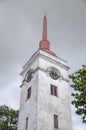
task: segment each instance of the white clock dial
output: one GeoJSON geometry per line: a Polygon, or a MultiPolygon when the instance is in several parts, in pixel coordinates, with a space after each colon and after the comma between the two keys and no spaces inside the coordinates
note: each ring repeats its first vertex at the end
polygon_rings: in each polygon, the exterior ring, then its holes
{"type": "Polygon", "coordinates": [[[58,72],[59,71],[57,71],[53,69],[52,69],[49,74],[52,79],[57,80],[60,76],[58,72]]]}

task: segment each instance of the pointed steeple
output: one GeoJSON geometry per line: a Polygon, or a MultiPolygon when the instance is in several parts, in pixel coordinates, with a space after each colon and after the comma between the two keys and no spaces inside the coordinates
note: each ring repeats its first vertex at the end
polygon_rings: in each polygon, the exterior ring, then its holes
{"type": "Polygon", "coordinates": [[[42,40],[47,40],[47,21],[46,14],[43,19],[43,35],[42,40]]]}
{"type": "Polygon", "coordinates": [[[42,41],[40,42],[39,47],[41,49],[46,49],[50,50],[50,44],[48,40],[47,39],[47,19],[46,15],[44,15],[43,22],[43,28],[42,41]]]}
{"type": "Polygon", "coordinates": [[[39,44],[39,49],[40,49],[56,57],[57,57],[55,53],[50,50],[50,43],[47,39],[47,19],[46,15],[44,15],[43,22],[43,30],[42,39],[39,44]]]}

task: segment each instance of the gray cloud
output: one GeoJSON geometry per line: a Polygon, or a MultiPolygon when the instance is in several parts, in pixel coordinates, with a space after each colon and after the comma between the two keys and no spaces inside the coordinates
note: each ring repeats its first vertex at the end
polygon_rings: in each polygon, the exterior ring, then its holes
{"type": "Polygon", "coordinates": [[[81,0],[84,2],[86,2],[86,0],[81,0]]]}

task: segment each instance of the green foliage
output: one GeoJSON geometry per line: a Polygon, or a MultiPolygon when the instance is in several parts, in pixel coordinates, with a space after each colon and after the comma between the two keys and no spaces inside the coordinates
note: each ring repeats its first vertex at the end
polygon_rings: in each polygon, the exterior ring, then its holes
{"type": "Polygon", "coordinates": [[[76,108],[76,114],[83,116],[82,117],[83,124],[84,123],[86,123],[86,65],[83,65],[81,69],[80,69],[74,73],[70,75],[69,76],[69,77],[72,81],[71,87],[75,90],[74,93],[70,94],[74,97],[74,101],[73,99],[72,103],[76,108]]]}
{"type": "Polygon", "coordinates": [[[18,111],[11,109],[7,106],[5,105],[1,106],[0,107],[0,130],[17,130],[17,126],[18,116],[18,111]]]}

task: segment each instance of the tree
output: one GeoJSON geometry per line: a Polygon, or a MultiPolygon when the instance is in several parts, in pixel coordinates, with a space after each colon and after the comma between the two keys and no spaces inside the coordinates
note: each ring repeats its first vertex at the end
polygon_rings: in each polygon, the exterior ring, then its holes
{"type": "Polygon", "coordinates": [[[74,73],[70,75],[69,76],[69,77],[72,81],[71,87],[75,90],[71,95],[74,97],[74,101],[73,99],[72,103],[76,108],[76,114],[83,116],[82,117],[83,124],[84,123],[86,123],[86,65],[82,65],[82,68],[77,71],[74,73]]]}
{"type": "Polygon", "coordinates": [[[17,126],[18,116],[18,110],[14,110],[5,105],[1,105],[3,106],[0,106],[0,130],[17,130],[17,126]]]}

